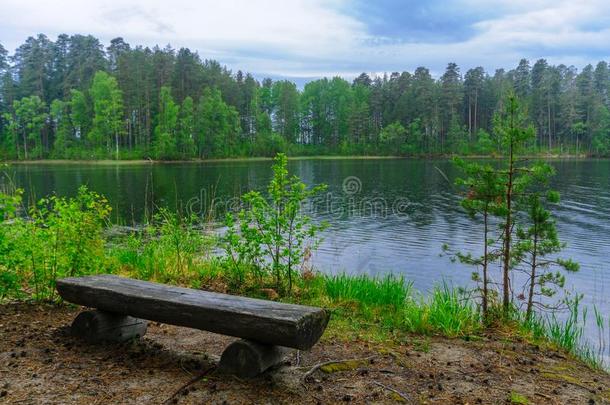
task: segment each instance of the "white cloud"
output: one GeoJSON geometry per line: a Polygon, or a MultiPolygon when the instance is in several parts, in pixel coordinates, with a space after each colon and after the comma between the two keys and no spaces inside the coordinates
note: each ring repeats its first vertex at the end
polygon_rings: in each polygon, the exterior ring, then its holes
{"type": "Polygon", "coordinates": [[[316,59],[332,57],[335,47],[347,48],[357,43],[359,37],[364,31],[364,24],[350,17],[342,15],[336,11],[343,1],[330,2],[301,0],[291,1],[274,0],[254,1],[243,0],[165,1],[138,0],[127,3],[121,0],[85,1],[68,0],[48,2],[43,1],[4,0],[2,6],[3,14],[10,17],[5,18],[0,32],[0,40],[13,49],[28,36],[42,31],[52,37],[60,33],[92,33],[107,42],[114,37],[121,36],[133,43],[143,43],[147,45],[172,43],[175,47],[188,46],[200,50],[203,54],[210,53],[222,55],[236,52],[281,54],[296,58],[309,58],[316,59]]]}
{"type": "Polygon", "coordinates": [[[515,0],[510,1],[458,0],[465,7],[480,10],[498,9],[503,11],[503,16],[474,23],[475,35],[467,40],[456,43],[428,43],[425,37],[414,43],[389,42],[369,35],[365,23],[341,12],[349,7],[349,0],[262,0],[186,1],[137,0],[128,2],[119,0],[78,1],[74,0],[52,1],[2,0],[2,12],[5,17],[0,30],[0,41],[11,51],[28,36],[41,32],[53,37],[60,33],[79,33],[96,35],[106,43],[115,36],[122,36],[131,44],[185,46],[198,51],[205,58],[215,58],[233,68],[264,74],[306,77],[338,74],[352,76],[361,71],[411,70],[420,65],[428,66],[439,75],[448,61],[456,61],[464,70],[481,64],[489,70],[499,67],[513,67],[522,56],[534,59],[546,56],[552,63],[581,64],[595,61],[600,54],[609,54],[606,50],[610,40],[610,30],[605,24],[610,16],[610,5],[601,0],[573,1],[515,0]]]}

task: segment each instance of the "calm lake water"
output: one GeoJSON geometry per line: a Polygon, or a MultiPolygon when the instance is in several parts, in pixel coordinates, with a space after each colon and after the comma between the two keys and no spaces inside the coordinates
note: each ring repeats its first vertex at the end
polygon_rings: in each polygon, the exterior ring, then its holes
{"type": "MultiPolygon", "coordinates": [[[[444,243],[457,250],[479,252],[480,235],[474,221],[468,218],[459,208],[458,197],[452,183],[457,174],[449,161],[394,159],[322,159],[290,161],[289,169],[309,185],[327,183],[328,191],[309,208],[316,218],[328,220],[331,226],[324,234],[325,240],[313,258],[316,269],[326,272],[344,272],[372,275],[390,273],[403,274],[419,290],[425,292],[444,280],[457,286],[469,284],[471,270],[441,255],[444,243]]],[[[10,170],[15,183],[26,190],[26,194],[38,198],[48,194],[74,195],[78,185],[83,184],[107,197],[113,207],[113,220],[121,224],[141,223],[144,215],[158,205],[205,215],[213,200],[217,213],[236,205],[236,197],[251,189],[263,189],[271,176],[270,161],[232,161],[215,163],[90,165],[82,164],[42,164],[14,165],[10,170]]],[[[591,309],[595,304],[608,319],[610,312],[610,160],[552,160],[557,172],[552,185],[561,192],[562,202],[555,210],[560,236],[568,245],[563,254],[581,263],[581,271],[568,277],[568,287],[585,295],[584,301],[591,309]]],[[[597,339],[591,310],[588,330],[591,337],[597,339]]]]}

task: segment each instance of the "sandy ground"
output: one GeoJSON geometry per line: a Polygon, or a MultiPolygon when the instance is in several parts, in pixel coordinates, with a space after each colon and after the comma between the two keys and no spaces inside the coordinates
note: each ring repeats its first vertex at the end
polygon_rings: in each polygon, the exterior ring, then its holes
{"type": "Polygon", "coordinates": [[[461,404],[507,404],[514,400],[526,398],[528,404],[610,404],[610,375],[592,370],[564,354],[491,335],[476,341],[454,339],[411,337],[404,342],[370,343],[360,341],[342,342],[326,337],[309,352],[293,353],[284,364],[255,379],[247,381],[217,374],[213,368],[231,338],[191,329],[151,323],[147,335],[138,341],[121,344],[88,345],[70,336],[68,326],[79,311],[77,307],[21,304],[0,304],[0,403],[13,404],[269,404],[396,403],[461,404]],[[344,359],[359,360],[323,367],[306,376],[315,364],[344,359]],[[192,385],[180,389],[193,379],[192,385]]]}

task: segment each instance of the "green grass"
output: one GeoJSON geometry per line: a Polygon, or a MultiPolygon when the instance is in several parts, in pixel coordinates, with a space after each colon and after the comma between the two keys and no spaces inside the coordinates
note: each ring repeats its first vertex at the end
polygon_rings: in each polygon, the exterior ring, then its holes
{"type": "Polygon", "coordinates": [[[568,315],[566,319],[562,321],[553,313],[546,315],[536,314],[529,320],[525,319],[522,313],[515,313],[515,318],[523,332],[531,335],[534,340],[547,342],[560,349],[575,356],[591,367],[597,369],[605,369],[608,365],[604,363],[602,351],[605,345],[603,318],[595,307],[596,322],[599,333],[599,343],[600,350],[594,350],[589,342],[585,341],[583,337],[585,328],[587,324],[587,309],[580,309],[580,298],[577,298],[568,304],[568,315]]]}
{"type": "Polygon", "coordinates": [[[525,405],[529,404],[527,397],[523,395],[513,391],[510,395],[510,403],[512,404],[525,405]]]}
{"type": "Polygon", "coordinates": [[[466,336],[477,333],[482,328],[478,312],[473,303],[461,296],[457,290],[445,285],[436,286],[430,294],[425,296],[415,292],[411,282],[405,281],[403,277],[388,275],[383,277],[353,276],[341,274],[333,276],[318,276],[316,281],[309,285],[315,284],[314,293],[309,294],[309,304],[329,306],[334,312],[335,318],[348,319],[359,328],[365,328],[365,325],[377,327],[378,331],[412,333],[427,335],[440,335],[452,337],[466,336]]]}
{"type": "Polygon", "coordinates": [[[402,307],[412,294],[412,283],[406,283],[403,277],[397,277],[390,275],[380,278],[376,277],[372,278],[365,275],[355,276],[350,276],[342,273],[341,275],[329,276],[324,277],[325,292],[330,299],[337,301],[352,301],[369,306],[390,306],[394,308],[402,307]]]}
{"type": "Polygon", "coordinates": [[[441,286],[436,286],[428,298],[421,299],[419,303],[413,302],[409,303],[406,308],[406,320],[408,323],[410,331],[418,333],[439,334],[451,337],[464,336],[475,334],[480,330],[481,324],[479,314],[473,303],[468,299],[464,297],[456,290],[444,284],[441,286]]]}

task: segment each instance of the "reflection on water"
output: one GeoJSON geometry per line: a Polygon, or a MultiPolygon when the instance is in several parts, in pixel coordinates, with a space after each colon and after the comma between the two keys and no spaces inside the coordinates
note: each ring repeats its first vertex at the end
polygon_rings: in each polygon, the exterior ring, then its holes
{"type": "MultiPolygon", "coordinates": [[[[328,183],[328,194],[313,204],[317,219],[327,219],[332,226],[325,232],[325,240],[314,258],[316,267],[322,271],[376,274],[391,272],[404,274],[420,290],[425,291],[443,279],[457,285],[470,283],[470,270],[440,255],[442,244],[447,243],[455,249],[478,252],[480,236],[473,222],[458,209],[458,197],[450,181],[457,175],[450,162],[397,159],[338,160],[324,159],[290,161],[290,170],[309,184],[328,183]]],[[[90,188],[107,196],[114,209],[113,220],[125,224],[137,223],[157,205],[194,211],[203,215],[213,199],[221,210],[235,203],[235,198],[248,190],[264,188],[271,174],[270,161],[244,162],[195,164],[133,165],[58,165],[42,164],[13,166],[10,170],[16,184],[26,189],[26,195],[38,198],[52,192],[62,195],[74,195],[78,185],[87,184],[90,188]]],[[[555,209],[561,238],[569,245],[563,254],[581,263],[581,270],[567,278],[568,287],[585,294],[585,303],[590,306],[595,305],[606,315],[610,313],[608,263],[610,240],[610,160],[562,160],[550,162],[558,169],[552,185],[562,193],[562,203],[555,209]]],[[[591,318],[589,325],[592,332],[593,323],[591,318]]]]}

